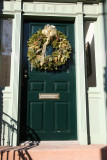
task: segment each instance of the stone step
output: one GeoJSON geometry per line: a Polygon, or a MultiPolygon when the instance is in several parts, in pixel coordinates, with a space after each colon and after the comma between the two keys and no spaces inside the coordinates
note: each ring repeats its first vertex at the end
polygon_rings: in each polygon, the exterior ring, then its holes
{"type": "Polygon", "coordinates": [[[80,145],[74,142],[67,141],[63,142],[55,141],[53,142],[42,142],[38,144],[33,144],[33,143],[15,147],[0,147],[0,159],[3,160],[41,160],[107,160],[107,146],[103,145],[80,145]]]}

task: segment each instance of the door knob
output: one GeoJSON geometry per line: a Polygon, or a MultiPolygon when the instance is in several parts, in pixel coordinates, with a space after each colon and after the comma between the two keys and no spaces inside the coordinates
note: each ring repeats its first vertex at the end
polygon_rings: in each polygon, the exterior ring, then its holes
{"type": "Polygon", "coordinates": [[[27,77],[26,73],[24,76],[25,80],[27,77]]]}

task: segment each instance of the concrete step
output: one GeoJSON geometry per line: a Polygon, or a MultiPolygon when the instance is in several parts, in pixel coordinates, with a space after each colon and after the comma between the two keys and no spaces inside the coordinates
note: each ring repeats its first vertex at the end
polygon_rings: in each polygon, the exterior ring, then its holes
{"type": "Polygon", "coordinates": [[[103,145],[80,145],[74,142],[70,142],[64,141],[66,142],[53,141],[55,142],[42,142],[38,144],[34,144],[34,143],[15,147],[0,147],[0,160],[107,160],[107,146],[103,145]]]}

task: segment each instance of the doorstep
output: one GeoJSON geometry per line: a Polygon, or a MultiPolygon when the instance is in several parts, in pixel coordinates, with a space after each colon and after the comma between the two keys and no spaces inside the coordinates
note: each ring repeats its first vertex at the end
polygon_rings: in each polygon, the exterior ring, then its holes
{"type": "Polygon", "coordinates": [[[107,160],[107,146],[103,145],[81,145],[76,141],[43,141],[39,143],[31,143],[33,142],[27,143],[26,141],[25,145],[18,146],[14,147],[0,147],[0,152],[1,152],[0,156],[1,160],[39,160],[107,160]]]}

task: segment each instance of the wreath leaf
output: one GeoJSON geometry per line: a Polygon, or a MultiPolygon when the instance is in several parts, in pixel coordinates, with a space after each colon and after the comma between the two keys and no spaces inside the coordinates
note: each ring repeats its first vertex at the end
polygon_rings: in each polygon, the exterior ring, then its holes
{"type": "Polygon", "coordinates": [[[66,37],[62,32],[58,31],[56,32],[56,36],[55,36],[51,39],[50,44],[55,50],[52,53],[52,54],[45,57],[44,56],[44,61],[41,66],[41,55],[44,43],[48,40],[47,39],[46,35],[42,33],[42,30],[38,30],[37,33],[35,33],[32,35],[27,43],[28,43],[28,51],[27,53],[28,59],[34,68],[42,69],[47,70],[57,70],[59,66],[64,65],[68,58],[70,58],[70,54],[72,53],[72,49],[70,44],[66,37]]]}

